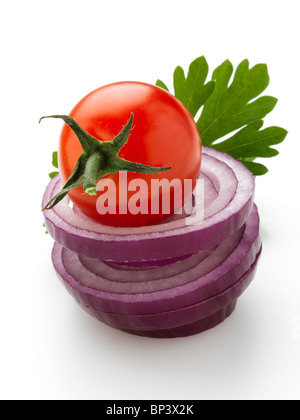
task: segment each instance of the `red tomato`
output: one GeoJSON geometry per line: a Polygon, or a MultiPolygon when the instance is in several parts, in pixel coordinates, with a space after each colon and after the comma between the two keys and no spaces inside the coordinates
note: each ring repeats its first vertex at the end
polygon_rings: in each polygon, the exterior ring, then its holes
{"type": "MultiPolygon", "coordinates": [[[[182,206],[188,197],[184,193],[182,199],[177,200],[171,188],[171,205],[170,214],[164,214],[161,207],[158,214],[151,214],[151,179],[166,179],[170,181],[177,178],[182,182],[186,179],[191,179],[194,187],[199,176],[201,157],[201,142],[198,130],[193,117],[180,101],[166,91],[156,86],[138,82],[119,82],[102,87],[85,96],[74,108],[70,114],[88,133],[102,141],[110,141],[119,133],[129,120],[131,113],[134,114],[133,126],[126,144],[121,149],[118,156],[137,163],[159,167],[171,166],[170,170],[154,175],[149,175],[134,173],[128,173],[128,183],[134,179],[142,179],[146,181],[149,190],[139,195],[139,204],[148,205],[148,214],[119,213],[119,206],[122,204],[119,199],[119,174],[113,174],[106,177],[114,181],[117,188],[116,201],[116,214],[100,214],[97,210],[97,200],[103,192],[98,191],[94,197],[83,193],[83,188],[79,187],[69,192],[72,202],[87,216],[105,225],[118,226],[142,226],[162,222],[182,206]]],[[[62,130],[59,147],[59,167],[62,180],[66,182],[73,170],[82,151],[81,145],[73,131],[66,124],[62,130]]],[[[159,199],[161,204],[164,194],[170,193],[163,186],[159,192],[159,199]]],[[[128,192],[127,197],[128,201],[139,190],[128,192]]]]}

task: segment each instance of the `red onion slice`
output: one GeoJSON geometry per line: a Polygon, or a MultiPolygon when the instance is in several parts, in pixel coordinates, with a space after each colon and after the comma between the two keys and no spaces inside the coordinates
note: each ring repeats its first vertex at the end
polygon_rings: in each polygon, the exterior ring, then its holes
{"type": "MultiPolygon", "coordinates": [[[[129,270],[129,274],[123,269],[118,270],[124,274],[125,280],[119,275],[113,279],[107,279],[103,270],[101,277],[97,272],[97,261],[89,269],[82,264],[79,256],[63,247],[57,243],[54,245],[52,257],[55,270],[73,296],[84,305],[100,312],[112,312],[127,315],[154,313],[177,309],[194,304],[222,292],[232,286],[253,264],[261,246],[261,240],[259,234],[259,217],[255,204],[247,221],[242,237],[233,250],[224,260],[220,261],[218,254],[224,252],[221,244],[207,256],[208,262],[204,259],[195,264],[195,260],[179,262],[170,267],[162,267],[159,275],[156,269],[150,269],[142,271],[129,270]],[[131,275],[136,281],[129,281],[131,275]],[[108,290],[98,290],[101,287],[108,290]]],[[[118,274],[116,270],[110,272],[110,276],[118,274]]]]}
{"type": "MultiPolygon", "coordinates": [[[[254,262],[248,271],[236,282],[230,287],[221,293],[195,304],[176,310],[159,313],[146,314],[140,315],[123,315],[112,313],[106,313],[88,306],[87,303],[79,299],[80,306],[91,315],[100,321],[112,327],[126,331],[135,334],[151,337],[174,337],[185,336],[198,333],[214,327],[223,321],[233,312],[238,298],[246,289],[254,278],[258,260],[260,256],[260,251],[259,251],[254,262]]],[[[74,296],[77,301],[78,297],[75,292],[74,296]]]]}
{"type": "Polygon", "coordinates": [[[78,281],[85,285],[102,291],[116,293],[148,293],[177,287],[191,281],[193,277],[196,279],[210,272],[221,264],[232,252],[238,246],[245,230],[241,228],[232,236],[221,243],[213,249],[204,250],[181,262],[178,262],[161,267],[136,270],[129,269],[125,267],[113,267],[100,260],[78,255],[69,250],[63,249],[63,254],[68,254],[65,259],[65,266],[68,272],[73,275],[77,275],[77,267],[81,264],[83,268],[77,278],[78,281]]]}
{"type": "Polygon", "coordinates": [[[160,267],[175,263],[179,261],[182,261],[191,257],[191,255],[186,255],[188,256],[183,256],[171,258],[160,260],[152,260],[144,261],[146,260],[138,261],[123,261],[125,262],[110,261],[106,260],[106,263],[112,266],[117,266],[126,267],[132,269],[138,269],[143,268],[145,269],[153,267],[160,267]]]}
{"type": "MultiPolygon", "coordinates": [[[[136,335],[152,338],[172,338],[185,337],[201,333],[213,328],[217,326],[223,322],[234,312],[236,305],[237,301],[235,300],[225,307],[207,317],[191,323],[177,327],[164,329],[152,330],[148,330],[144,331],[140,330],[124,329],[118,328],[125,332],[136,335]]],[[[87,308],[86,310],[88,313],[89,311],[87,308]]]]}
{"type": "MultiPolygon", "coordinates": [[[[99,320],[113,327],[120,329],[125,329],[142,331],[147,331],[174,328],[193,323],[206,318],[225,308],[233,302],[235,302],[246,289],[252,281],[255,275],[258,260],[260,256],[260,250],[252,265],[243,276],[230,287],[221,293],[213,296],[198,303],[175,310],[156,313],[137,315],[124,315],[113,313],[106,313],[98,311],[96,313],[92,310],[95,317],[99,320]]],[[[90,311],[92,308],[85,308],[90,311]]]]}
{"type": "MultiPolygon", "coordinates": [[[[254,178],[248,169],[240,162],[228,155],[210,148],[203,147],[202,170],[206,195],[210,198],[206,203],[204,220],[190,225],[189,217],[176,219],[159,225],[136,228],[115,228],[104,226],[83,217],[69,206],[66,198],[53,209],[44,212],[46,227],[48,231],[58,243],[75,252],[94,258],[116,262],[127,262],[160,261],[190,255],[202,250],[213,247],[231,235],[244,225],[252,208],[254,192],[254,178]],[[209,178],[209,183],[204,180],[209,178]]],[[[46,190],[43,200],[43,206],[49,200],[60,186],[60,180],[58,176],[51,180],[46,190]]]]}

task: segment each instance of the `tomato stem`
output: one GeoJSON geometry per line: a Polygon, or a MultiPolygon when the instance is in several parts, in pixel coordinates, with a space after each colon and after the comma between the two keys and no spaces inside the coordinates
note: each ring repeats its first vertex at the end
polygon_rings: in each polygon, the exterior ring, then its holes
{"type": "Polygon", "coordinates": [[[95,150],[99,150],[99,140],[95,138],[85,131],[74,119],[67,115],[52,115],[50,116],[44,116],[40,118],[39,122],[44,119],[47,118],[59,118],[61,119],[73,130],[81,144],[83,150],[86,154],[90,154],[94,152],[95,150]]]}
{"type": "Polygon", "coordinates": [[[97,177],[99,170],[101,166],[101,161],[102,159],[100,154],[98,153],[93,153],[87,160],[85,168],[85,172],[83,182],[84,193],[91,195],[96,195],[97,191],[97,186],[96,182],[98,181],[98,177],[97,177]]]}
{"type": "Polygon", "coordinates": [[[84,193],[91,195],[97,195],[97,183],[103,176],[123,171],[127,171],[148,174],[156,174],[172,169],[169,167],[154,167],[133,162],[123,159],[117,156],[120,150],[127,141],[129,137],[132,127],[134,114],[132,112],[130,118],[127,123],[117,136],[111,141],[101,141],[92,136],[83,129],[72,117],[65,115],[54,115],[41,117],[40,121],[46,118],[60,118],[73,130],[81,144],[83,152],[79,157],[76,166],[61,191],[56,194],[46,205],[42,210],[51,209],[57,204],[74,188],[83,187],[84,193]]]}

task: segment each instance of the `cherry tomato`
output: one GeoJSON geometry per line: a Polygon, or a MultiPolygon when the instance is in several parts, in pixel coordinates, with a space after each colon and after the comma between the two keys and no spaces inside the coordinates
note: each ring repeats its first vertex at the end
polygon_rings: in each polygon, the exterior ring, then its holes
{"type": "MultiPolygon", "coordinates": [[[[138,203],[144,210],[148,206],[148,214],[131,214],[130,212],[118,211],[122,204],[119,189],[119,173],[113,174],[104,177],[113,180],[116,186],[116,215],[109,212],[101,215],[97,209],[97,201],[102,194],[107,193],[108,189],[99,192],[93,196],[85,194],[81,186],[69,192],[70,199],[81,212],[100,223],[107,225],[123,227],[148,225],[162,222],[180,208],[189,197],[183,193],[182,198],[178,198],[172,189],[161,187],[159,191],[160,208],[158,214],[151,213],[151,180],[155,179],[160,180],[165,179],[169,181],[179,179],[183,186],[184,179],[191,179],[194,188],[200,172],[201,154],[201,142],[198,130],[193,118],[184,105],[171,94],[157,86],[139,82],[118,82],[98,88],[87,95],[74,107],[70,114],[88,133],[102,141],[110,141],[119,133],[129,120],[131,113],[134,115],[133,126],[127,141],[118,154],[122,158],[138,163],[159,167],[171,166],[170,170],[154,175],[150,175],[128,172],[127,177],[127,185],[134,179],[144,179],[149,189],[140,191],[138,203]],[[170,214],[164,214],[161,204],[164,194],[171,194],[170,201],[171,205],[170,214]]],[[[61,134],[59,146],[59,167],[62,180],[65,183],[71,174],[82,151],[79,141],[73,131],[65,124],[61,134]]],[[[127,200],[138,192],[137,191],[127,191],[127,200]]]]}

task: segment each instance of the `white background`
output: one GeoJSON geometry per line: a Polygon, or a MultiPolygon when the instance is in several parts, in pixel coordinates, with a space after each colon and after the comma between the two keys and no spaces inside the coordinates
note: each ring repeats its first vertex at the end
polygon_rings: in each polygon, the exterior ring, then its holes
{"type": "Polygon", "coordinates": [[[298,0],[222,1],[167,0],[135,1],[94,1],[88,0],[12,1],[0,5],[1,75],[0,81],[1,151],[1,203],[0,376],[0,399],[300,399],[300,370],[299,177],[300,148],[299,127],[299,4],[298,0]],[[51,265],[50,254],[53,240],[44,233],[40,204],[51,167],[51,152],[56,149],[61,126],[60,121],[48,120],[38,125],[39,116],[55,113],[68,113],[77,102],[90,91],[106,83],[123,80],[136,80],[154,83],[158,77],[171,86],[173,70],[179,64],[187,70],[190,61],[203,54],[212,69],[228,58],[236,65],[246,57],[252,66],[260,62],[268,63],[271,82],[266,93],[277,97],[279,101],[274,111],[265,120],[265,126],[278,125],[290,131],[284,143],[278,146],[280,155],[265,162],[271,171],[256,181],[256,201],[260,210],[264,250],[254,282],[240,299],[235,313],[219,327],[202,334],[182,339],[158,340],[131,336],[101,324],[83,312],[60,284],[51,265]]]}

